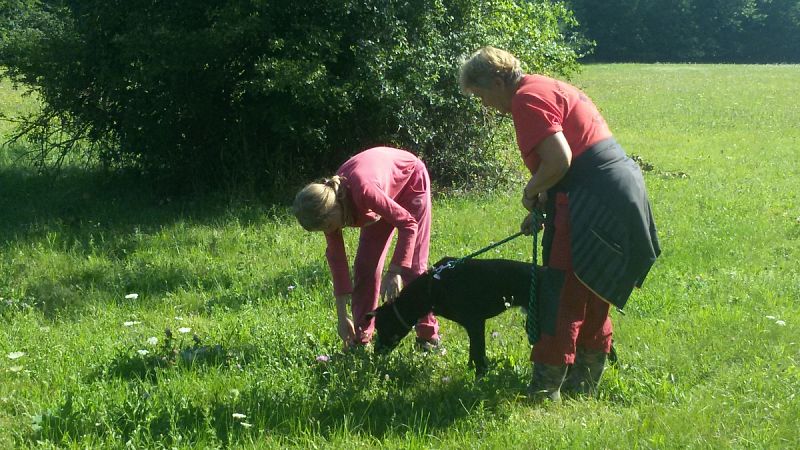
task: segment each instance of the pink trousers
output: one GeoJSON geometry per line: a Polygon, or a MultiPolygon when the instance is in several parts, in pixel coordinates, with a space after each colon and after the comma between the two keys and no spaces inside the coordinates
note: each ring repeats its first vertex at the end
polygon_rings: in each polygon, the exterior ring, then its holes
{"type": "MultiPolygon", "coordinates": [[[[358,247],[354,262],[352,304],[352,312],[357,341],[365,345],[371,340],[374,330],[374,318],[367,317],[367,313],[378,307],[381,281],[385,259],[395,231],[392,225],[382,219],[377,222],[361,229],[358,247]]],[[[430,179],[424,164],[420,160],[414,172],[405,187],[394,200],[414,217],[418,226],[411,269],[404,269],[401,275],[404,286],[427,270],[429,252],[431,217],[430,179]]],[[[428,340],[438,338],[438,323],[432,312],[420,318],[415,326],[417,337],[428,340]]]]}

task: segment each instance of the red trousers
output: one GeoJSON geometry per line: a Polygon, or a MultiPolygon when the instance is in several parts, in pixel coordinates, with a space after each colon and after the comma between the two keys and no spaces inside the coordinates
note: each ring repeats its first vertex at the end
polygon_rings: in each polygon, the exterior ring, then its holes
{"type": "Polygon", "coordinates": [[[612,325],[608,314],[610,305],[595,294],[577,278],[572,268],[570,245],[569,210],[568,199],[565,194],[558,194],[556,199],[555,234],[548,264],[554,268],[564,270],[566,274],[560,297],[554,336],[542,332],[539,340],[531,352],[531,360],[535,363],[552,365],[574,364],[576,348],[581,347],[592,350],[601,350],[608,353],[611,347],[612,325]]]}

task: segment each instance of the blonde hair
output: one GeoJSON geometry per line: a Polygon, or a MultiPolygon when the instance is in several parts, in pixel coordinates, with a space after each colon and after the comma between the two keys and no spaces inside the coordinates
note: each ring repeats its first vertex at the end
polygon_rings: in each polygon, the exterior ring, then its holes
{"type": "Polygon", "coordinates": [[[459,82],[461,89],[465,92],[474,87],[485,89],[491,88],[494,78],[498,77],[505,83],[506,87],[516,86],[523,75],[520,61],[512,54],[504,50],[488,46],[482,48],[477,51],[461,65],[459,76],[459,82]]]}
{"type": "Polygon", "coordinates": [[[346,189],[342,184],[344,177],[334,176],[307,185],[296,194],[292,207],[292,212],[302,227],[309,231],[316,231],[321,229],[329,217],[337,213],[337,205],[344,213],[344,217],[347,217],[348,209],[344,197],[346,189]]]}

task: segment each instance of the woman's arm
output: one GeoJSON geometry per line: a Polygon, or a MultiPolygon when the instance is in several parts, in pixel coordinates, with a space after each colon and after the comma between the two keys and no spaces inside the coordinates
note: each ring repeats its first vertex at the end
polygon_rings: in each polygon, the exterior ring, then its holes
{"type": "Polygon", "coordinates": [[[331,272],[333,280],[337,319],[337,333],[343,341],[345,348],[352,344],[355,340],[355,332],[354,325],[348,314],[348,307],[351,302],[352,285],[341,229],[334,232],[325,234],[328,245],[326,251],[326,255],[331,272]]]}
{"type": "Polygon", "coordinates": [[[351,301],[351,295],[349,294],[335,295],[336,304],[336,308],[338,323],[337,330],[338,334],[343,341],[345,347],[346,347],[354,343],[356,338],[354,325],[348,314],[348,307],[351,301]]]}
{"type": "Polygon", "coordinates": [[[570,167],[571,163],[572,152],[562,132],[556,132],[543,140],[536,146],[534,150],[539,156],[541,160],[537,170],[532,176],[523,191],[523,206],[530,211],[537,205],[537,201],[539,194],[543,193],[560,181],[564,176],[570,167]]]}
{"type": "Polygon", "coordinates": [[[331,272],[334,290],[334,296],[346,294],[350,294],[353,290],[348,262],[342,233],[342,229],[329,233],[325,233],[326,241],[327,245],[326,250],[326,258],[331,272]]]}

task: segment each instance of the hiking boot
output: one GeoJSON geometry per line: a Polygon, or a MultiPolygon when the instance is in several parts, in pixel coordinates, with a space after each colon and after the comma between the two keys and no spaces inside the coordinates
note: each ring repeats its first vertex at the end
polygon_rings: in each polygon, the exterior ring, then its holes
{"type": "Polygon", "coordinates": [[[533,372],[532,379],[527,389],[527,394],[529,398],[537,402],[548,400],[554,402],[559,402],[561,398],[560,393],[560,389],[564,381],[567,369],[567,365],[549,365],[538,363],[533,364],[533,372]]]}
{"type": "Polygon", "coordinates": [[[432,352],[439,348],[441,343],[441,339],[437,337],[428,339],[417,337],[416,340],[416,345],[418,349],[424,352],[432,352]]]}
{"type": "Polygon", "coordinates": [[[563,390],[567,392],[592,396],[596,395],[598,385],[604,369],[607,357],[607,353],[600,350],[591,350],[583,348],[578,348],[573,366],[570,369],[563,386],[563,390]]]}

